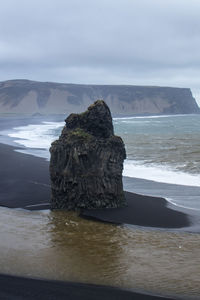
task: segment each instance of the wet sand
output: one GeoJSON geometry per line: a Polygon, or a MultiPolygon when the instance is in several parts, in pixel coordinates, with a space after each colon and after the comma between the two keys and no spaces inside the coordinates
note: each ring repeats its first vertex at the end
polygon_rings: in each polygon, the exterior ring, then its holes
{"type": "MultiPolygon", "coordinates": [[[[0,144],[0,205],[12,208],[23,208],[31,210],[45,209],[49,208],[50,190],[49,174],[48,169],[49,163],[43,159],[29,155],[15,152],[13,147],[2,144],[0,144]]],[[[42,299],[80,299],[160,299],[176,299],[174,298],[166,298],[143,294],[116,288],[77,283],[61,282],[55,282],[43,280],[35,280],[4,275],[0,275],[0,282],[1,286],[0,293],[0,299],[42,299]]],[[[82,214],[86,217],[90,217],[105,221],[117,223],[125,223],[152,227],[173,228],[179,228],[189,226],[189,220],[186,214],[170,209],[166,206],[167,202],[166,199],[144,196],[126,192],[125,194],[129,205],[126,208],[118,209],[83,211],[82,214]]]]}
{"type": "Polygon", "coordinates": [[[13,300],[13,299],[28,300],[37,300],[41,299],[46,300],[86,300],[118,300],[122,299],[127,300],[155,300],[175,299],[177,298],[172,298],[153,295],[148,295],[143,293],[135,292],[128,290],[123,290],[119,288],[104,286],[71,282],[67,282],[44,280],[26,278],[14,276],[4,275],[0,275],[0,299],[13,300]]]}

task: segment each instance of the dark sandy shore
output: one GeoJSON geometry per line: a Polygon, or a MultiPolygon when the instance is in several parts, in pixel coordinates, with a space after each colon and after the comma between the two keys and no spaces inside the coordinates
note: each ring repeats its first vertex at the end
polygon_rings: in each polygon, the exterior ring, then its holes
{"type": "MultiPolygon", "coordinates": [[[[32,210],[45,209],[49,208],[50,191],[50,187],[48,171],[48,162],[41,158],[37,158],[30,155],[15,152],[13,147],[2,144],[0,144],[0,205],[12,208],[23,208],[32,210]]],[[[87,284],[60,282],[55,282],[43,280],[35,280],[4,275],[0,275],[0,299],[61,299],[96,299],[125,299],[176,299],[174,298],[166,298],[143,294],[111,287],[98,286],[87,284]]],[[[96,210],[86,210],[81,213],[86,217],[90,217],[105,221],[117,223],[126,223],[152,227],[173,228],[179,228],[189,226],[189,221],[187,215],[177,211],[167,208],[165,199],[138,195],[126,192],[126,196],[128,203],[128,207],[122,209],[96,210]]]]}
{"type": "Polygon", "coordinates": [[[166,207],[167,201],[163,198],[159,198],[147,196],[140,195],[128,192],[125,192],[125,196],[127,201],[127,207],[122,208],[94,210],[84,210],[80,215],[84,217],[88,217],[101,220],[107,222],[119,223],[123,223],[142,226],[152,227],[167,228],[177,228],[186,227],[190,225],[187,215],[181,212],[175,211],[171,209],[166,207]]]}
{"type": "Polygon", "coordinates": [[[9,300],[42,300],[108,300],[146,300],[160,300],[170,299],[172,300],[177,298],[164,297],[153,295],[148,295],[143,293],[135,292],[128,290],[123,290],[119,288],[104,286],[97,285],[68,282],[54,281],[46,280],[32,279],[14,276],[4,275],[0,275],[0,299],[9,300]]]}
{"type": "Polygon", "coordinates": [[[31,205],[37,205],[35,209],[40,209],[44,209],[49,207],[50,192],[50,186],[48,168],[48,162],[41,158],[37,158],[32,156],[16,152],[12,146],[8,146],[0,143],[0,205],[5,206],[11,208],[25,208],[34,209],[31,205]],[[43,203],[46,205],[37,206],[43,203]]]}
{"type": "MultiPolygon", "coordinates": [[[[23,208],[31,210],[45,209],[49,208],[50,190],[49,174],[48,169],[49,163],[43,159],[29,155],[15,152],[13,147],[1,144],[0,145],[0,162],[1,166],[0,173],[0,205],[12,208],[23,208]]],[[[140,195],[128,192],[124,192],[129,206],[123,208],[115,209],[89,210],[83,210],[81,214],[83,216],[114,223],[123,223],[143,226],[167,228],[179,228],[189,226],[189,220],[186,214],[171,209],[166,206],[167,202],[165,199],[140,195]]]]}

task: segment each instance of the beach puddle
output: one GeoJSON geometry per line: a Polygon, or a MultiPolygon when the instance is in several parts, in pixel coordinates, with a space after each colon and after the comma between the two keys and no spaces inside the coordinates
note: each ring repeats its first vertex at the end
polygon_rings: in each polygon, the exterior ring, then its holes
{"type": "Polygon", "coordinates": [[[0,231],[0,273],[45,278],[59,280],[85,282],[137,289],[164,294],[173,294],[200,297],[200,292],[200,238],[200,234],[182,233],[140,229],[136,227],[120,226],[86,220],[79,217],[76,213],[61,211],[42,211],[34,212],[4,208],[0,208],[0,218],[1,222],[0,231]]]}

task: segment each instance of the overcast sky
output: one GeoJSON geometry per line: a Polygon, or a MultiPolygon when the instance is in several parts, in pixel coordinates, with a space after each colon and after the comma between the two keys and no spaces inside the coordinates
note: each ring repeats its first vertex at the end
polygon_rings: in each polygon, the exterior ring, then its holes
{"type": "Polygon", "coordinates": [[[0,80],[25,78],[33,80],[72,83],[111,84],[151,85],[186,87],[190,87],[195,97],[200,105],[200,0],[0,0],[0,80]]]}

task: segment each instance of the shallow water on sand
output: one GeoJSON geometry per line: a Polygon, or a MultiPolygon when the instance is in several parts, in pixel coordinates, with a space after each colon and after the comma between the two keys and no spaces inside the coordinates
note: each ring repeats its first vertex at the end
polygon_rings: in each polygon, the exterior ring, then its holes
{"type": "Polygon", "coordinates": [[[200,280],[199,276],[200,270],[200,234],[170,232],[155,230],[146,230],[135,227],[120,226],[90,221],[78,217],[76,213],[61,211],[40,211],[34,212],[4,208],[0,208],[1,225],[0,230],[0,272],[3,273],[60,280],[75,281],[109,285],[127,288],[139,289],[157,293],[184,295],[188,299],[193,296],[200,297],[200,280]]]}

